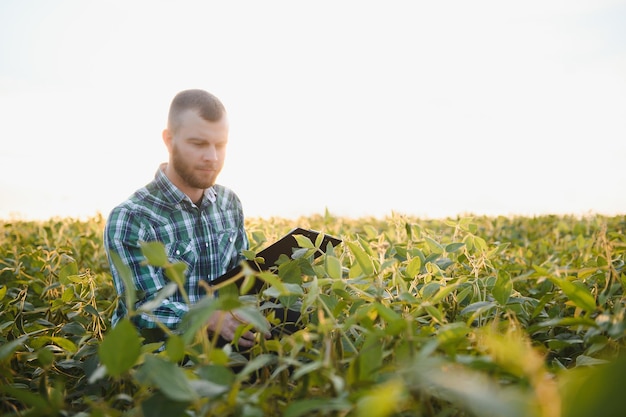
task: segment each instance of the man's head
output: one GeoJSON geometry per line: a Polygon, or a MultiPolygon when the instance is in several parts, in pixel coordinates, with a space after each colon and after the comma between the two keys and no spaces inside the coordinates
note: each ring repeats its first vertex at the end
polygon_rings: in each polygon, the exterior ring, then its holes
{"type": "Polygon", "coordinates": [[[200,117],[205,120],[211,122],[217,122],[225,115],[226,111],[224,106],[220,100],[212,94],[206,91],[198,89],[192,89],[179,92],[174,98],[171,103],[168,116],[168,129],[174,133],[182,124],[181,115],[188,110],[195,110],[200,117]]]}
{"type": "Polygon", "coordinates": [[[163,140],[170,154],[169,163],[165,171],[169,179],[195,202],[199,201],[205,189],[213,185],[223,166],[228,138],[229,128],[227,116],[224,106],[214,95],[202,90],[185,90],[176,95],[171,104],[168,119],[168,126],[163,132],[163,140]]]}

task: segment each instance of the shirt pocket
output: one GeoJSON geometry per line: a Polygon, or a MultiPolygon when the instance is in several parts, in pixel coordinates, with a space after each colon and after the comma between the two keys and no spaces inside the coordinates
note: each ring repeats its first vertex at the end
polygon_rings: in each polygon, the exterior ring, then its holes
{"type": "Polygon", "coordinates": [[[216,232],[216,240],[218,247],[218,252],[219,256],[218,258],[221,266],[225,272],[234,267],[238,259],[238,254],[236,250],[237,233],[237,229],[224,229],[216,232]]]}
{"type": "Polygon", "coordinates": [[[192,242],[188,241],[174,241],[166,246],[166,252],[171,263],[181,262],[185,263],[187,267],[186,272],[187,275],[191,273],[197,263],[198,257],[195,250],[192,242]]]}

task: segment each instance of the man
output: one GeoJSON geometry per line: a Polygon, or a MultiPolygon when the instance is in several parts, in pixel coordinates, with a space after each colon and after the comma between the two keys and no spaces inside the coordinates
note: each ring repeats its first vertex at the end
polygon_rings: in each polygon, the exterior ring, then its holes
{"type": "MultiPolygon", "coordinates": [[[[249,246],[244,227],[244,218],[240,201],[233,191],[215,183],[224,163],[229,133],[229,126],[226,110],[218,98],[204,90],[186,90],[177,94],[171,104],[166,128],[161,135],[169,153],[169,162],[160,166],[153,181],[137,191],[128,199],[113,209],[106,223],[104,239],[116,290],[122,296],[124,285],[111,259],[111,253],[117,253],[132,272],[133,281],[138,294],[136,308],[153,298],[168,281],[162,269],[146,265],[140,247],[140,242],[155,241],[162,242],[171,261],[184,261],[187,266],[185,289],[192,304],[198,301],[204,294],[199,284],[201,280],[209,282],[238,264],[241,259],[241,252],[249,246]]],[[[133,318],[135,325],[146,334],[157,327],[156,320],[175,330],[190,307],[177,291],[150,314],[143,313],[133,318]]],[[[212,315],[207,324],[209,331],[219,330],[220,336],[227,341],[233,341],[236,330],[244,320],[233,314],[220,311],[212,315]]],[[[112,318],[113,326],[128,313],[127,307],[120,296],[120,302],[112,318]]],[[[248,330],[238,340],[240,347],[251,347],[256,335],[248,330]]]]}

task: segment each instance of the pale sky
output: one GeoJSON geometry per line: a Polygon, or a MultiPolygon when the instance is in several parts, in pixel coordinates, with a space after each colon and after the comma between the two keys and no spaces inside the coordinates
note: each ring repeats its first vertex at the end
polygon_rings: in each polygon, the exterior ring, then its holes
{"type": "Polygon", "coordinates": [[[117,204],[151,180],[159,164],[168,158],[161,136],[171,98],[181,89],[204,88],[220,97],[229,111],[231,134],[226,164],[218,182],[239,193],[247,217],[293,217],[328,212],[342,217],[387,216],[393,212],[426,217],[466,215],[626,214],[626,0],[428,1],[109,1],[0,0],[0,218],[87,217],[101,212],[104,216],[117,204]]]}

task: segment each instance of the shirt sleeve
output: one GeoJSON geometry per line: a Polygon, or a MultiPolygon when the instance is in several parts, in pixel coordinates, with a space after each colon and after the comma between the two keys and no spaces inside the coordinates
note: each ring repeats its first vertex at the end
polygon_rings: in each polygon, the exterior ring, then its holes
{"type": "MultiPolygon", "coordinates": [[[[129,268],[137,296],[135,309],[154,298],[157,294],[168,282],[162,268],[158,268],[145,264],[145,258],[141,251],[141,242],[155,241],[155,234],[147,221],[133,211],[127,208],[117,208],[112,211],[105,227],[105,246],[116,291],[120,297],[118,307],[113,321],[114,325],[122,317],[128,314],[128,308],[125,304],[124,296],[125,288],[119,271],[112,260],[111,254],[116,253],[123,264],[129,268]]],[[[139,329],[157,327],[157,322],[161,322],[172,330],[176,328],[189,308],[185,303],[165,299],[160,306],[151,312],[143,312],[131,319],[139,329]]]]}

